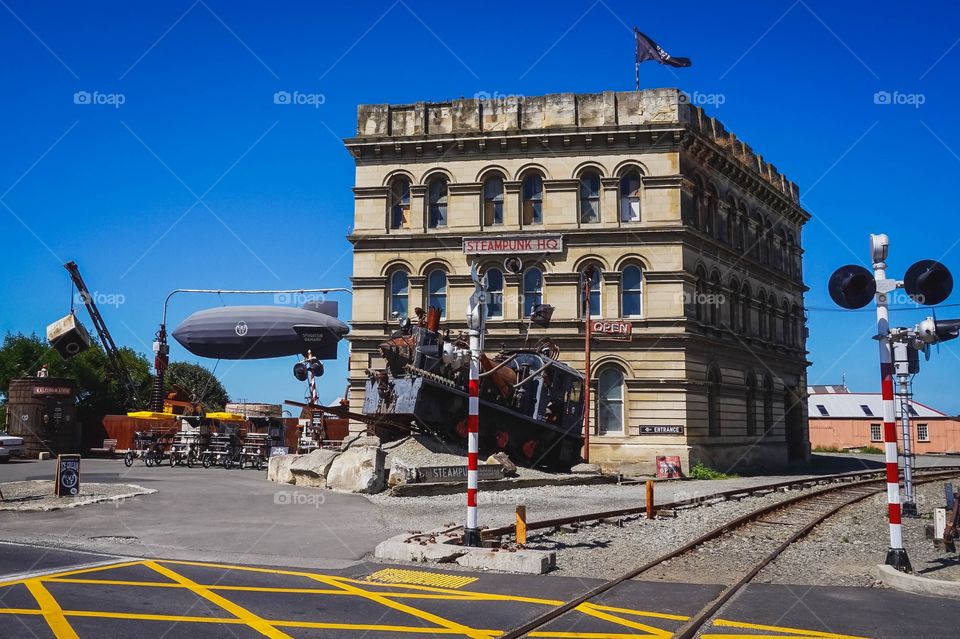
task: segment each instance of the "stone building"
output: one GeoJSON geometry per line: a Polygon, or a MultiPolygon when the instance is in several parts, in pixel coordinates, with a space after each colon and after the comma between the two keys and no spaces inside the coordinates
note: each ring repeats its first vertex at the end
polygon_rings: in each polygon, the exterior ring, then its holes
{"type": "Polygon", "coordinates": [[[598,267],[590,289],[592,317],[623,320],[632,328],[630,341],[596,338],[592,343],[592,430],[590,459],[612,469],[649,473],[658,455],[679,456],[685,469],[700,461],[721,470],[779,466],[809,457],[806,421],[806,358],[800,235],[809,215],[799,206],[799,189],[775,168],[674,88],[497,100],[458,99],[446,102],[359,106],[357,136],[344,141],[356,162],[353,299],[349,398],[352,411],[361,411],[363,382],[382,338],[416,307],[440,306],[449,329],[464,330],[472,261],[488,273],[492,292],[485,350],[531,346],[547,335],[561,347],[561,359],[583,371],[585,327],[580,276],[589,264],[598,267]],[[528,322],[531,309],[540,302],[556,308],[549,329],[528,322]],[[504,267],[507,256],[521,259],[512,269],[504,267]]]}

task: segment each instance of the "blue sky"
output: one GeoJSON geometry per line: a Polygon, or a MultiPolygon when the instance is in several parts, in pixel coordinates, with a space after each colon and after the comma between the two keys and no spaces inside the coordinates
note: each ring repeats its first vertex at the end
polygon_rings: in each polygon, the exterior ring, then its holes
{"type": "MultiPolygon", "coordinates": [[[[705,109],[800,185],[804,205],[814,216],[804,231],[811,383],[838,383],[843,373],[854,390],[879,390],[872,312],[836,311],[824,288],[832,269],[847,262],[866,264],[869,232],[891,235],[891,275],[901,275],[917,258],[939,258],[960,274],[960,253],[954,177],[960,169],[960,132],[955,113],[960,46],[960,8],[954,3],[776,1],[727,3],[546,2],[459,4],[370,0],[364,3],[246,2],[175,0],[159,3],[0,0],[0,105],[0,236],[4,246],[0,290],[0,332],[41,332],[69,308],[70,283],[62,262],[76,259],[91,289],[105,296],[102,312],[117,342],[148,353],[166,293],[175,288],[291,288],[349,286],[353,164],[340,140],[355,133],[356,104],[447,99],[460,96],[630,90],[634,81],[632,27],[636,25],[674,55],[692,57],[694,67],[675,70],[648,62],[640,68],[643,87],[676,86],[702,99],[705,109]],[[274,104],[278,90],[318,97],[309,104],[274,104]],[[889,92],[891,100],[877,105],[876,92],[889,92]]],[[[291,377],[293,359],[219,364],[216,369],[233,397],[259,401],[300,399],[305,389],[291,377]]],[[[960,344],[945,344],[916,379],[917,399],[958,414],[960,397],[953,387],[960,359],[960,344]]],[[[213,305],[273,300],[187,296],[174,299],[169,316],[172,327],[194,310],[213,305]]],[[[329,401],[343,392],[346,346],[321,382],[321,398],[329,401]]],[[[928,313],[910,308],[902,299],[892,323],[911,326],[928,313]]],[[[173,360],[193,358],[174,343],[173,360]]],[[[960,308],[943,308],[940,317],[960,316],[960,308]]],[[[349,318],[349,297],[341,296],[343,315],[349,318]]]]}

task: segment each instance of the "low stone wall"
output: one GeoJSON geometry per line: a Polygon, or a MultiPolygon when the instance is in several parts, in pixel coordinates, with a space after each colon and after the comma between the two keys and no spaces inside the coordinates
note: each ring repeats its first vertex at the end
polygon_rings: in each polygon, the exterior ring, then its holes
{"type": "Polygon", "coordinates": [[[372,438],[363,438],[342,451],[319,449],[305,455],[296,455],[292,454],[275,456],[269,460],[267,479],[271,481],[317,488],[328,488],[344,492],[372,494],[380,492],[386,487],[385,453],[379,446],[379,440],[373,443],[372,438]]]}

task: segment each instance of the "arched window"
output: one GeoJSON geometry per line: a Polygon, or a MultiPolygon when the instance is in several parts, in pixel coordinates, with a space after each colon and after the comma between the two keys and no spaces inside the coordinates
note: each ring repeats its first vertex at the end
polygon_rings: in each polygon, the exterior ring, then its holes
{"type": "Polygon", "coordinates": [[[446,317],[447,280],[445,271],[439,269],[435,269],[428,274],[427,281],[427,291],[428,295],[427,304],[428,307],[435,307],[440,309],[441,318],[446,317]]]}
{"type": "Polygon", "coordinates": [[[443,227],[447,226],[448,183],[446,178],[442,176],[437,176],[429,183],[428,192],[428,227],[433,228],[443,227]]]}
{"type": "Polygon", "coordinates": [[[485,226],[500,225],[504,224],[504,214],[503,210],[504,196],[504,186],[502,177],[498,175],[494,175],[485,180],[483,188],[483,222],[485,226]]]}
{"type": "Polygon", "coordinates": [[[794,337],[794,346],[802,347],[804,343],[803,328],[805,323],[800,308],[797,304],[793,304],[791,312],[792,322],[791,331],[794,337]]]}
{"type": "Polygon", "coordinates": [[[398,270],[392,274],[390,281],[390,311],[391,317],[403,318],[408,316],[409,298],[408,273],[402,270],[398,270]]]}
{"type": "Polygon", "coordinates": [[[710,367],[708,371],[708,386],[707,390],[708,408],[708,434],[711,436],[719,436],[721,432],[721,422],[719,399],[721,379],[719,371],[714,367],[710,367]]]}
{"type": "Polygon", "coordinates": [[[730,327],[733,332],[738,333],[741,328],[740,316],[741,312],[741,307],[739,297],[740,288],[739,283],[736,279],[732,279],[729,284],[730,298],[726,304],[729,309],[729,313],[730,327]]]}
{"type": "Polygon", "coordinates": [[[390,182],[389,199],[389,211],[390,229],[409,228],[410,201],[410,181],[405,177],[401,176],[397,176],[390,182]]]}
{"type": "Polygon", "coordinates": [[[774,387],[772,379],[766,375],[763,385],[763,410],[764,434],[768,434],[772,430],[774,425],[773,412],[773,401],[774,387]]]}
{"type": "Polygon", "coordinates": [[[746,372],[746,432],[747,436],[755,436],[757,428],[756,411],[757,392],[756,375],[751,371],[746,372]]]}
{"type": "Polygon", "coordinates": [[[752,334],[751,315],[751,290],[749,284],[744,283],[741,292],[741,297],[742,311],[741,316],[743,327],[743,333],[746,337],[752,334]]]}
{"type": "Polygon", "coordinates": [[[523,178],[522,185],[522,205],[523,225],[543,224],[543,181],[541,176],[537,173],[529,173],[523,178]]]}
{"type": "Polygon", "coordinates": [[[696,270],[695,295],[694,303],[696,319],[701,322],[706,322],[708,318],[706,306],[706,274],[702,267],[698,266],[696,270]]]}
{"type": "Polygon", "coordinates": [[[717,217],[716,221],[717,227],[717,239],[721,242],[727,244],[731,243],[731,236],[729,232],[729,223],[733,212],[731,208],[722,202],[717,202],[717,217]]]}
{"type": "Polygon", "coordinates": [[[715,237],[717,232],[718,200],[718,193],[712,185],[708,187],[706,198],[706,206],[705,225],[704,230],[707,234],[715,237]]]}
{"type": "Polygon", "coordinates": [[[640,267],[635,265],[628,265],[623,269],[622,278],[622,290],[621,311],[624,317],[642,317],[643,313],[643,273],[640,267]]]}
{"type": "Polygon", "coordinates": [[[619,186],[620,220],[624,222],[636,222],[640,221],[641,190],[641,178],[639,173],[632,169],[621,177],[619,186]]]}
{"type": "Polygon", "coordinates": [[[542,303],[543,277],[542,271],[537,268],[530,268],[524,273],[523,280],[523,317],[529,317],[534,307],[542,303]]]}
{"type": "Polygon", "coordinates": [[[781,304],[781,310],[782,316],[781,320],[782,324],[782,329],[781,343],[791,347],[792,343],[792,336],[790,314],[788,302],[785,298],[781,304]]]}
{"type": "Polygon", "coordinates": [[[720,326],[722,320],[720,300],[722,299],[720,279],[718,272],[714,272],[711,276],[710,285],[710,302],[709,306],[710,310],[710,323],[714,326],[720,326]]]}
{"type": "Polygon", "coordinates": [[[763,241],[763,236],[764,230],[762,220],[758,215],[754,214],[751,220],[749,235],[749,252],[752,257],[758,261],[761,261],[761,245],[763,241]]]}
{"type": "Polygon", "coordinates": [[[758,294],[758,331],[759,337],[766,339],[768,336],[767,327],[766,306],[766,294],[762,289],[758,294]]]}
{"type": "MultiPolygon", "coordinates": [[[[591,276],[589,279],[589,293],[590,318],[598,318],[603,317],[601,289],[602,283],[601,272],[599,266],[594,265],[591,271],[591,276]]],[[[584,288],[582,278],[586,276],[581,272],[581,280],[578,286],[580,290],[579,296],[580,304],[580,317],[584,317],[586,312],[586,299],[584,295],[584,288]]]]}
{"type": "Polygon", "coordinates": [[[760,257],[761,262],[766,265],[770,265],[770,256],[772,240],[773,235],[769,221],[765,220],[762,227],[763,231],[760,240],[760,248],[761,252],[760,257]]]}
{"type": "Polygon", "coordinates": [[[747,245],[747,231],[748,221],[745,210],[741,207],[737,209],[736,224],[736,237],[735,248],[741,252],[745,252],[747,245]]]}
{"type": "Polygon", "coordinates": [[[598,426],[600,434],[624,433],[624,375],[618,368],[610,366],[603,368],[598,377],[598,426]]]}
{"type": "Polygon", "coordinates": [[[486,271],[487,283],[486,299],[487,297],[486,308],[488,318],[498,319],[503,317],[503,290],[504,282],[502,273],[499,269],[493,268],[486,271]]]}
{"type": "Polygon", "coordinates": [[[599,174],[593,171],[586,171],[581,176],[579,182],[579,209],[581,223],[596,223],[600,221],[600,189],[601,183],[599,174]]]}

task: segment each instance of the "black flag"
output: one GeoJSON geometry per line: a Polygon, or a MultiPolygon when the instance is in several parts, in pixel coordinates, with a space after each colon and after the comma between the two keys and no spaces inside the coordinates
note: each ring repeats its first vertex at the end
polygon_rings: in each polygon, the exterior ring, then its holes
{"type": "Polygon", "coordinates": [[[636,61],[638,64],[645,61],[652,60],[675,67],[689,67],[692,65],[690,58],[676,57],[671,56],[651,39],[634,28],[636,39],[636,61]]]}

